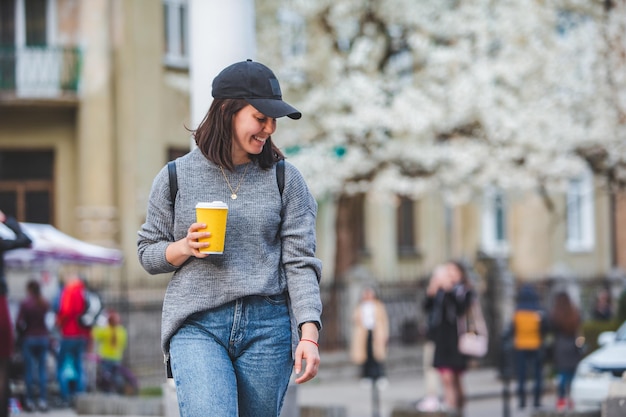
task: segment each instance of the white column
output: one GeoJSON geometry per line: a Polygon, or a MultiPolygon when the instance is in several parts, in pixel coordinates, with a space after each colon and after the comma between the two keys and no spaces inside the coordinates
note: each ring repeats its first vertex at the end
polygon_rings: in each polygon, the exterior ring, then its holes
{"type": "Polygon", "coordinates": [[[79,224],[79,237],[89,242],[111,247],[115,247],[115,237],[118,227],[117,209],[115,204],[114,181],[113,176],[108,174],[114,172],[114,141],[113,102],[111,36],[111,12],[110,3],[106,0],[93,0],[81,4],[80,12],[83,58],[81,77],[81,99],[77,118],[78,164],[77,216],[79,224]]]}
{"type": "Polygon", "coordinates": [[[189,21],[191,105],[191,129],[195,128],[202,120],[212,102],[211,89],[212,80],[223,68],[233,63],[249,59],[255,59],[256,54],[255,19],[254,0],[189,0],[189,21]]]}

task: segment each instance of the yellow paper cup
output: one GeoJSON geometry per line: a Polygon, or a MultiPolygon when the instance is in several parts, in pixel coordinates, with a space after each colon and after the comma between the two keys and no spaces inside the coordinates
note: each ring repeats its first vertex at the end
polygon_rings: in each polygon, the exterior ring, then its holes
{"type": "Polygon", "coordinates": [[[228,211],[228,207],[223,201],[216,201],[212,202],[199,202],[196,206],[196,222],[206,224],[206,228],[198,231],[206,231],[211,233],[211,237],[199,239],[200,242],[208,242],[211,244],[206,248],[201,248],[200,253],[217,254],[222,254],[224,250],[225,237],[228,211]]]}

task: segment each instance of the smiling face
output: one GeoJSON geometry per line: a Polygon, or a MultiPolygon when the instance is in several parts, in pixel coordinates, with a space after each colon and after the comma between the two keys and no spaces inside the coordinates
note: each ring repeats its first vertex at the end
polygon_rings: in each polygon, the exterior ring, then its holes
{"type": "Polygon", "coordinates": [[[266,141],[276,130],[276,119],[268,117],[249,104],[235,114],[233,122],[232,160],[235,165],[246,163],[250,161],[249,154],[260,154],[266,141]]]}

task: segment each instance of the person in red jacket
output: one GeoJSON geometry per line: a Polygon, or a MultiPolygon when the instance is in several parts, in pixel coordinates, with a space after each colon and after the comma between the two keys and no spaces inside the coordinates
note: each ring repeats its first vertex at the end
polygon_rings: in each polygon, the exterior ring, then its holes
{"type": "Polygon", "coordinates": [[[90,329],[81,325],[79,319],[86,307],[85,294],[85,282],[78,276],[71,276],[66,282],[61,294],[59,304],[59,309],[57,313],[56,322],[61,337],[57,365],[57,375],[61,398],[64,404],[70,405],[75,394],[85,391],[85,378],[83,370],[83,356],[86,350],[90,335],[90,329]]]}
{"type": "Polygon", "coordinates": [[[13,353],[14,341],[13,325],[10,316],[7,299],[8,288],[6,282],[4,270],[4,252],[14,249],[29,247],[32,243],[30,239],[21,229],[20,225],[14,217],[7,216],[0,210],[0,222],[13,231],[15,235],[15,239],[6,239],[0,238],[0,346],[0,417],[4,417],[8,416],[8,406],[10,394],[9,379],[9,367],[10,359],[13,353]]]}

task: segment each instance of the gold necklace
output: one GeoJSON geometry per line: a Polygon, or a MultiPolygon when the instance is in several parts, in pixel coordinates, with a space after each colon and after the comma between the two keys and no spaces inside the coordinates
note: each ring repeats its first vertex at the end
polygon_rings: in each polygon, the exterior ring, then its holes
{"type": "Polygon", "coordinates": [[[221,165],[220,169],[226,182],[228,186],[231,191],[231,199],[235,200],[236,198],[237,200],[237,193],[245,177],[250,164],[251,163],[247,163],[243,174],[237,186],[233,191],[233,189],[221,165]]]}

